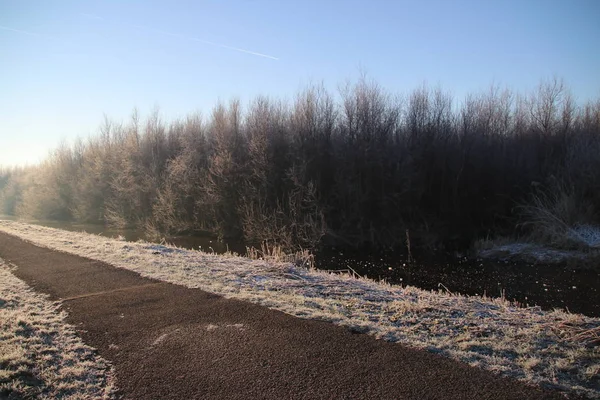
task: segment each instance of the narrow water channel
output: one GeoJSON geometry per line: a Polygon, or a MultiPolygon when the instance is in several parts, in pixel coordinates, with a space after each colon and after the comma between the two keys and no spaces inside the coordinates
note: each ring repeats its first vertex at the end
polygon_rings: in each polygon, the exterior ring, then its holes
{"type": "Polygon", "coordinates": [[[318,267],[325,269],[351,269],[363,276],[386,281],[390,283],[415,286],[423,289],[447,291],[457,294],[474,295],[485,295],[491,297],[504,297],[525,306],[538,306],[547,310],[557,308],[566,309],[571,312],[600,317],[600,278],[599,269],[586,269],[574,268],[564,264],[535,264],[485,260],[441,254],[435,254],[420,258],[416,256],[416,261],[408,263],[404,254],[369,255],[365,254],[353,254],[343,251],[331,252],[316,256],[318,267]]]}
{"type": "MultiPolygon", "coordinates": [[[[600,269],[581,269],[563,264],[540,264],[484,261],[476,258],[460,257],[444,254],[430,254],[416,257],[416,261],[407,262],[405,253],[370,254],[365,252],[350,252],[339,249],[331,248],[318,252],[315,256],[316,267],[324,270],[346,271],[395,284],[416,286],[423,289],[448,291],[456,294],[477,295],[486,295],[492,297],[502,296],[526,306],[539,306],[545,309],[562,308],[571,312],[600,317],[600,269]]],[[[142,231],[130,229],[122,230],[108,228],[102,225],[73,223],[57,221],[45,221],[29,220],[24,222],[72,231],[81,231],[110,237],[123,236],[127,241],[148,240],[142,231]]],[[[183,248],[204,250],[208,252],[223,253],[229,250],[241,254],[245,254],[245,246],[238,242],[221,242],[212,237],[192,236],[175,236],[166,238],[167,242],[183,248]]],[[[14,217],[0,216],[0,219],[16,220],[14,217]]]]}

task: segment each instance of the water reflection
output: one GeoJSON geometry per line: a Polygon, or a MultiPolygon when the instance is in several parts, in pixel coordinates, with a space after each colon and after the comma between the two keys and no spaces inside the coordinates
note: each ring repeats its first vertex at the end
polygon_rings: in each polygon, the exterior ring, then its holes
{"type": "MultiPolygon", "coordinates": [[[[143,230],[135,229],[119,229],[106,226],[102,224],[78,223],[65,221],[43,220],[35,220],[19,219],[13,216],[0,215],[0,219],[5,219],[33,224],[76,232],[82,232],[109,237],[116,237],[120,236],[131,242],[142,240],[154,242],[155,240],[147,236],[143,230]]],[[[243,243],[233,241],[229,242],[218,241],[215,237],[205,236],[176,235],[163,238],[167,243],[172,244],[180,248],[200,250],[222,254],[228,251],[234,252],[241,254],[245,254],[245,247],[243,243]]]]}

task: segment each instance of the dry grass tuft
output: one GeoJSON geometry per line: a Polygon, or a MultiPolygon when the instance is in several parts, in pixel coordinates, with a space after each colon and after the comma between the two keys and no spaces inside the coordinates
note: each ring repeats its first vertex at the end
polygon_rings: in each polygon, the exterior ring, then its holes
{"type": "Polygon", "coordinates": [[[550,327],[555,333],[563,338],[580,343],[587,347],[595,347],[600,346],[600,326],[583,321],[575,321],[573,322],[561,322],[550,327]]]}
{"type": "Polygon", "coordinates": [[[259,250],[254,247],[246,247],[247,252],[246,253],[247,257],[253,260],[263,260],[275,263],[291,263],[297,266],[311,269],[314,268],[314,256],[307,249],[290,253],[284,252],[281,246],[275,245],[270,246],[266,241],[261,244],[261,249],[259,250]]]}
{"type": "Polygon", "coordinates": [[[596,221],[594,206],[590,203],[585,201],[581,196],[577,194],[574,188],[555,179],[549,189],[539,190],[531,195],[529,201],[520,205],[521,215],[521,226],[528,230],[528,237],[530,241],[550,246],[557,249],[578,250],[587,250],[600,247],[600,228],[589,224],[589,221],[596,221]]]}

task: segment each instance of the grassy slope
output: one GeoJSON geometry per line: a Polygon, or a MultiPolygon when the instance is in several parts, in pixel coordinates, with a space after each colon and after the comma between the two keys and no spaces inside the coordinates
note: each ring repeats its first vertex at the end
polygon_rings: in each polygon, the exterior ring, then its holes
{"type": "Polygon", "coordinates": [[[17,399],[25,398],[66,399],[114,399],[113,374],[111,367],[76,335],[74,329],[64,322],[65,313],[59,310],[59,304],[48,300],[45,296],[35,292],[23,282],[10,273],[9,266],[0,259],[0,398],[17,399]]]}

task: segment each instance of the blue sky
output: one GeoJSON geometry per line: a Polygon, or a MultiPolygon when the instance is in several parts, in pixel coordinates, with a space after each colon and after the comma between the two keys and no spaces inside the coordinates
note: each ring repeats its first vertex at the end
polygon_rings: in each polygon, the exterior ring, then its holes
{"type": "Polygon", "coordinates": [[[333,90],[347,79],[356,79],[362,70],[392,92],[408,92],[424,82],[451,90],[459,100],[468,92],[484,90],[493,83],[525,91],[534,88],[543,78],[563,77],[579,101],[600,97],[600,0],[407,1],[393,0],[354,1],[350,0],[126,1],[0,1],[0,165],[33,163],[45,157],[60,141],[96,133],[104,114],[116,120],[125,120],[135,106],[145,116],[157,105],[166,120],[202,109],[206,114],[219,99],[228,100],[235,96],[245,102],[260,94],[289,99],[309,82],[322,82],[333,90]]]}

